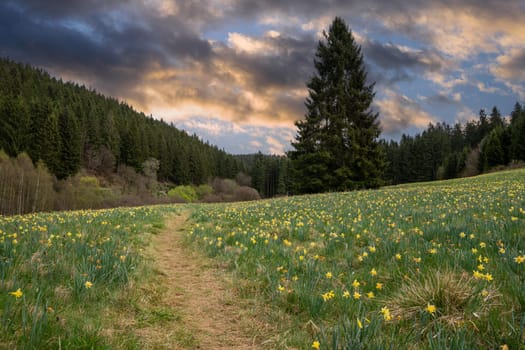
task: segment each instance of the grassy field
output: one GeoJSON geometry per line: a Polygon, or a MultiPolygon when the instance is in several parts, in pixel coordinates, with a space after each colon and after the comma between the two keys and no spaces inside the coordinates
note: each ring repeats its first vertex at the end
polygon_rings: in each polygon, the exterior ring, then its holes
{"type": "Polygon", "coordinates": [[[0,349],[67,349],[140,348],[140,341],[134,334],[133,330],[127,330],[121,318],[126,312],[136,319],[147,318],[151,310],[144,311],[140,306],[141,291],[134,288],[134,282],[145,269],[144,250],[148,244],[149,233],[162,226],[162,214],[175,209],[164,207],[69,212],[7,217],[0,217],[0,349]]]}
{"type": "Polygon", "coordinates": [[[242,204],[198,206],[193,215],[195,224],[188,237],[196,246],[228,266],[239,279],[238,295],[263,300],[268,306],[261,310],[261,315],[278,325],[278,334],[266,343],[269,348],[336,349],[525,349],[525,170],[519,170],[451,181],[390,187],[379,190],[294,197],[242,204]]]}
{"type": "Polygon", "coordinates": [[[525,169],[466,179],[391,187],[379,190],[294,197],[246,203],[230,204],[151,207],[41,214],[0,218],[0,349],[134,349],[162,347],[143,342],[168,328],[179,338],[169,342],[188,349],[197,344],[191,329],[183,326],[184,318],[163,302],[170,291],[162,289],[161,282],[165,276],[154,271],[150,247],[152,234],[161,229],[165,215],[189,210],[193,212],[187,231],[187,241],[196,251],[206,252],[219,266],[227,268],[235,279],[235,296],[245,305],[249,305],[274,334],[258,341],[264,349],[525,349],[525,169]]]}

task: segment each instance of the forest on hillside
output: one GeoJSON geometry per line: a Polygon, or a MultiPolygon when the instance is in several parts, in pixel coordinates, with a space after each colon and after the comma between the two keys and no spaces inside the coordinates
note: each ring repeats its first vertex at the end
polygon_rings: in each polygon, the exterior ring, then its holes
{"type": "MultiPolygon", "coordinates": [[[[136,111],[126,103],[102,95],[83,86],[54,78],[45,71],[0,58],[0,214],[15,214],[45,210],[92,208],[165,202],[175,200],[166,197],[173,186],[193,185],[200,197],[211,194],[212,190],[236,190],[231,182],[227,186],[213,179],[232,179],[243,170],[242,162],[224,151],[178,129],[173,125],[136,111]],[[198,185],[208,185],[204,191],[198,185]]],[[[228,192],[228,198],[245,198],[247,193],[240,193],[238,197],[228,192]]],[[[212,198],[220,200],[225,198],[222,193],[212,198]]]]}
{"type": "Polygon", "coordinates": [[[212,145],[202,142],[197,136],[188,134],[161,120],[139,113],[125,103],[102,95],[79,85],[58,80],[42,70],[10,61],[6,59],[0,59],[0,148],[13,158],[25,151],[35,163],[42,160],[50,171],[60,180],[78,173],[80,167],[98,172],[113,172],[123,166],[131,167],[138,172],[143,171],[147,161],[158,160],[157,178],[161,181],[168,181],[178,184],[202,184],[215,177],[233,178],[242,168],[242,164],[232,156],[212,145]]]}

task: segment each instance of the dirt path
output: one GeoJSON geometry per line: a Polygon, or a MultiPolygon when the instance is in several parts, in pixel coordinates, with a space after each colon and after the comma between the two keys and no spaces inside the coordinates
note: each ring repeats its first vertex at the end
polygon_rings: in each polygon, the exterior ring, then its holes
{"type": "Polygon", "coordinates": [[[237,303],[224,273],[212,266],[211,260],[196,252],[193,252],[183,244],[184,235],[183,231],[187,224],[188,212],[167,218],[165,229],[154,237],[153,246],[157,268],[162,274],[162,282],[167,288],[163,302],[181,313],[181,321],[186,329],[195,340],[194,344],[186,348],[211,350],[218,349],[256,349],[255,340],[251,337],[253,324],[245,310],[237,303]]]}

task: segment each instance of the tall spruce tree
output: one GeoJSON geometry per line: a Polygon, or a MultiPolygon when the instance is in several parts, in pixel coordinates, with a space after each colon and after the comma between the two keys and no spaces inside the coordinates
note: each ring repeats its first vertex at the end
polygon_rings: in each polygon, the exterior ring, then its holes
{"type": "Polygon", "coordinates": [[[290,152],[298,191],[302,193],[308,193],[376,187],[380,185],[384,162],[384,157],[377,139],[380,133],[377,113],[372,112],[370,107],[375,94],[373,90],[374,84],[367,84],[367,75],[360,46],[356,43],[351,32],[343,19],[336,17],[329,28],[328,33],[324,32],[324,40],[319,42],[314,62],[316,73],[307,84],[309,96],[306,100],[307,113],[304,120],[296,122],[298,133],[292,145],[296,150],[290,152]]]}

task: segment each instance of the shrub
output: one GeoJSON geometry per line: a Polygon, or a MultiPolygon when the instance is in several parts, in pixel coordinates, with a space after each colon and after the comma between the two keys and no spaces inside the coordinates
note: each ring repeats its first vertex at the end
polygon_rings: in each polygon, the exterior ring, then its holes
{"type": "Polygon", "coordinates": [[[198,196],[197,192],[193,186],[185,185],[175,187],[168,192],[168,196],[173,197],[175,197],[185,201],[186,202],[193,202],[197,200],[198,196]]]}
{"type": "Polygon", "coordinates": [[[207,184],[202,184],[204,185],[200,185],[195,189],[199,200],[201,200],[206,196],[213,193],[213,187],[207,184]]]}
{"type": "Polygon", "coordinates": [[[239,187],[237,183],[233,180],[229,179],[223,179],[217,178],[213,180],[213,188],[216,194],[222,194],[233,195],[234,191],[239,187]]]}
{"type": "Polygon", "coordinates": [[[233,198],[234,201],[249,201],[262,199],[261,198],[259,194],[258,191],[253,188],[247,186],[243,186],[238,188],[234,191],[233,198]]]}

